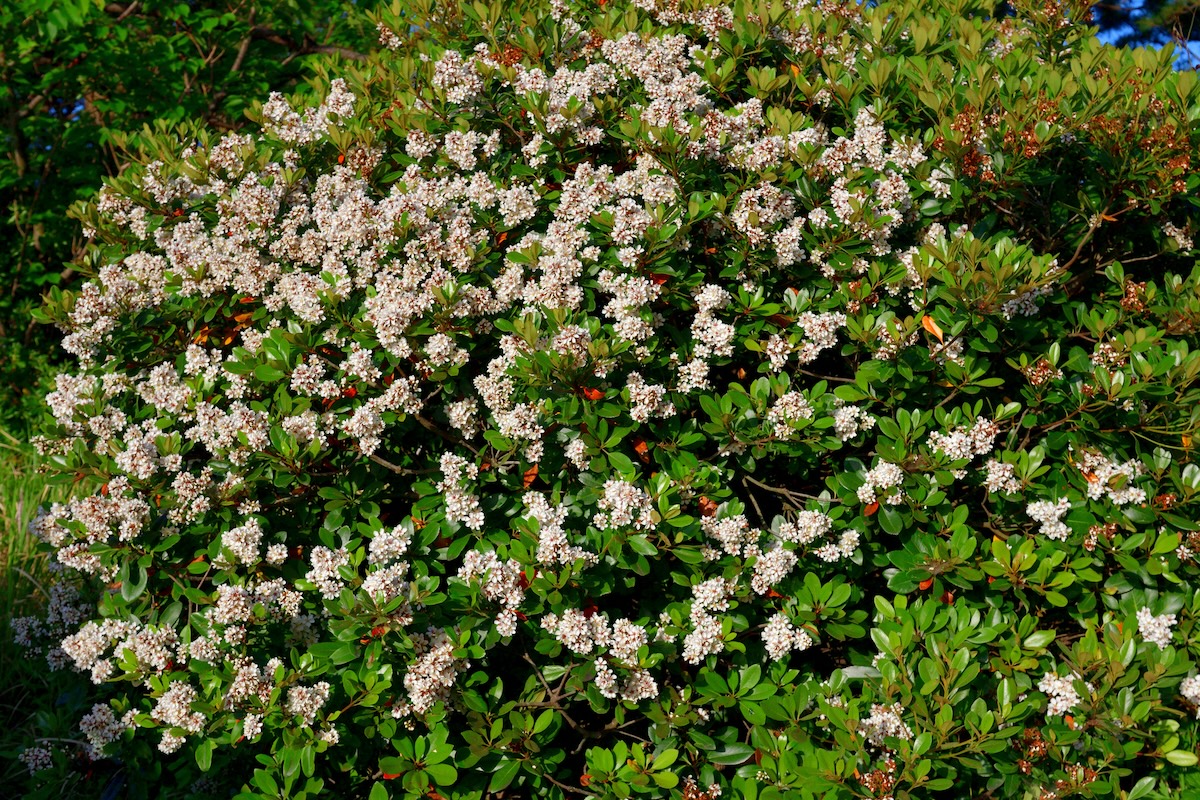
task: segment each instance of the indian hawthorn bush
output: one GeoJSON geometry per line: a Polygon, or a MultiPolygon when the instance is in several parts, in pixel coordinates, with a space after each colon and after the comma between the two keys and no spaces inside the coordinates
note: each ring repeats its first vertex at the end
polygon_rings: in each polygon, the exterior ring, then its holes
{"type": "MultiPolygon", "coordinates": [[[[114,758],[182,796],[294,797],[1047,798],[1195,793],[1200,641],[1200,469],[1193,460],[1200,417],[1200,278],[1195,255],[1199,96],[1195,75],[1172,72],[1170,53],[1113,50],[1094,41],[1084,4],[1016,4],[1012,15],[980,2],[548,3],[437,4],[411,0],[378,18],[385,53],[327,84],[321,105],[301,109],[274,95],[258,111],[259,131],[161,143],[161,156],[114,179],[77,215],[93,240],[91,282],[46,304],[77,363],[47,398],[55,428],[39,445],[68,477],[96,479],[98,493],[46,509],[32,526],[60,564],[63,581],[46,618],[18,620],[16,633],[55,668],[90,675],[96,704],[79,723],[87,758],[114,758]]],[[[33,785],[47,797],[79,745],[41,741],[24,752],[33,785]]]]}

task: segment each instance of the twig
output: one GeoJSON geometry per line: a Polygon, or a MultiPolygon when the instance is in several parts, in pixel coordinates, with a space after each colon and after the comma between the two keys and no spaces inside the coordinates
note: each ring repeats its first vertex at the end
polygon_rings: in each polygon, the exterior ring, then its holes
{"type": "Polygon", "coordinates": [[[414,469],[404,468],[394,464],[376,455],[370,454],[369,459],[392,472],[402,475],[412,475],[433,473],[439,471],[432,469],[414,469]]]}
{"type": "Polygon", "coordinates": [[[304,42],[298,42],[288,35],[264,26],[253,26],[250,31],[250,36],[255,39],[267,41],[286,47],[291,53],[286,61],[300,55],[315,54],[338,55],[356,61],[366,61],[367,57],[363,54],[348,48],[334,45],[319,45],[305,37],[304,42]]]}

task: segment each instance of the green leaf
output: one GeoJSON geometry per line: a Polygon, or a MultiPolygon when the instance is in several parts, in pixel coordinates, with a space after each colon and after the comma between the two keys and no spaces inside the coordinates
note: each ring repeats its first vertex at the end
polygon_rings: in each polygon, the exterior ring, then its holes
{"type": "Polygon", "coordinates": [[[207,772],[211,768],[212,756],[216,746],[216,741],[212,738],[202,738],[196,747],[195,758],[198,766],[202,772],[207,772]]]}
{"type": "Polygon", "coordinates": [[[637,553],[648,556],[652,556],[658,553],[657,548],[641,533],[628,537],[627,541],[631,548],[637,553]]]}
{"type": "Polygon", "coordinates": [[[500,768],[493,774],[489,782],[488,787],[488,792],[499,792],[507,788],[513,781],[520,771],[521,767],[520,762],[513,760],[506,760],[501,763],[500,768]]]}
{"type": "Polygon", "coordinates": [[[1165,757],[1172,764],[1183,767],[1188,767],[1196,765],[1200,760],[1194,752],[1183,750],[1174,750],[1167,753],[1165,757]]]}
{"type": "Polygon", "coordinates": [[[1152,776],[1147,776],[1138,780],[1126,796],[1124,800],[1137,800],[1150,794],[1156,785],[1157,779],[1152,776]]]}
{"type": "Polygon", "coordinates": [[[1023,641],[1022,645],[1025,649],[1034,650],[1045,649],[1056,637],[1055,632],[1050,630],[1037,631],[1030,635],[1023,641]]]}
{"type": "Polygon", "coordinates": [[[430,777],[434,783],[440,786],[450,786],[457,780],[458,774],[456,769],[448,763],[426,765],[424,770],[430,777]]]}
{"type": "Polygon", "coordinates": [[[133,564],[132,570],[128,561],[121,568],[121,597],[128,602],[134,600],[145,591],[148,581],[147,569],[139,564],[133,564]]]}
{"type": "Polygon", "coordinates": [[[747,744],[735,742],[728,744],[721,750],[710,755],[708,759],[711,763],[726,765],[733,765],[745,763],[754,755],[756,749],[747,744]]]}
{"type": "Polygon", "coordinates": [[[277,383],[285,377],[285,373],[281,370],[275,367],[264,364],[256,366],[253,373],[255,378],[265,383],[277,383]]]}

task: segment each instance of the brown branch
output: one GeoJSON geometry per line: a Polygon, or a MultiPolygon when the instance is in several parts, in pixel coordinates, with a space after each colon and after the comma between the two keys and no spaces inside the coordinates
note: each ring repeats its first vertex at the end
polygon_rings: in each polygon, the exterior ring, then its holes
{"type": "Polygon", "coordinates": [[[374,454],[370,454],[369,459],[392,472],[402,475],[412,475],[433,473],[439,471],[434,469],[414,469],[404,468],[394,464],[374,454]]]}
{"type": "Polygon", "coordinates": [[[287,60],[300,55],[315,54],[338,55],[355,61],[365,61],[367,57],[363,54],[348,48],[334,45],[321,45],[314,42],[306,35],[302,41],[298,42],[288,35],[264,26],[253,26],[249,32],[252,39],[267,41],[286,47],[292,53],[287,60]]]}

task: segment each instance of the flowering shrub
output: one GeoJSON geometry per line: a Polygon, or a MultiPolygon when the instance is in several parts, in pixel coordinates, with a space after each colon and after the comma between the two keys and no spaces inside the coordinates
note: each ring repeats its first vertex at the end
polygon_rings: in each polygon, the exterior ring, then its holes
{"type": "MultiPolygon", "coordinates": [[[[990,17],[991,4],[922,5],[517,3],[436,6],[415,0],[378,19],[385,54],[329,85],[323,103],[303,110],[274,95],[260,109],[258,135],[200,136],[176,154],[130,170],[78,213],[93,239],[94,278],[76,294],[54,293],[42,314],[62,327],[77,365],[47,398],[56,431],[40,445],[66,474],[99,482],[97,493],[44,510],[32,527],[62,565],[65,585],[46,619],[19,620],[17,633],[56,668],[83,671],[98,688],[81,726],[90,759],[113,757],[201,796],[276,797],[938,797],[1058,797],[1195,791],[1200,597],[1191,587],[1200,559],[1200,469],[1192,460],[1200,404],[1200,271],[1193,270],[1199,98],[1194,75],[1171,73],[1169,53],[1115,51],[1092,40],[1083,5],[1019,6],[1016,17],[990,17]]],[[[35,786],[71,754],[44,743],[25,751],[35,786]]]]}

